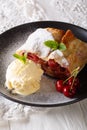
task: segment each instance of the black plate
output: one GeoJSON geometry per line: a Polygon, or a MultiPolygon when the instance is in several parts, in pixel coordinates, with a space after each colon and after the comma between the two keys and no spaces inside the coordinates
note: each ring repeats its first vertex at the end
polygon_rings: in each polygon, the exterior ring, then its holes
{"type": "Polygon", "coordinates": [[[79,77],[81,85],[81,88],[79,93],[75,98],[71,99],[64,96],[63,94],[56,92],[55,87],[55,79],[45,76],[43,76],[41,83],[41,90],[36,93],[29,96],[28,96],[12,95],[5,87],[5,78],[6,70],[8,66],[11,62],[14,59],[12,55],[16,50],[18,48],[25,42],[30,33],[31,33],[37,29],[38,28],[43,28],[50,27],[62,29],[64,30],[71,29],[75,36],[84,41],[87,42],[87,30],[84,29],[80,27],[70,24],[61,22],[47,21],[43,21],[41,22],[37,22],[29,23],[15,27],[7,31],[0,35],[0,93],[5,97],[13,101],[27,105],[34,106],[49,107],[56,106],[60,106],[70,104],[81,100],[87,97],[87,66],[85,66],[83,70],[79,73],[79,77]]]}

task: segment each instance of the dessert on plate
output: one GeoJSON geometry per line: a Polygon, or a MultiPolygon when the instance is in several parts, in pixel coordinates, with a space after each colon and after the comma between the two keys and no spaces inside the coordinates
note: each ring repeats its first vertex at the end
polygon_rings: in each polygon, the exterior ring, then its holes
{"type": "MultiPolygon", "coordinates": [[[[29,36],[25,43],[19,48],[16,51],[14,55],[17,59],[18,60],[13,61],[8,67],[6,74],[6,85],[8,88],[9,89],[14,91],[14,93],[16,93],[24,95],[28,95],[37,91],[40,87],[40,83],[41,77],[43,73],[55,78],[62,80],[63,80],[65,85],[67,85],[67,81],[70,80],[69,84],[68,82],[68,86],[71,84],[71,87],[68,87],[67,91],[68,90],[74,93],[74,90],[72,86],[78,85],[79,84],[77,79],[75,79],[80,70],[86,65],[87,61],[87,44],[74,36],[73,32],[70,30],[66,30],[66,31],[59,29],[53,28],[47,27],[49,28],[39,28],[36,30],[31,34],[29,36]]],[[[59,91],[58,85],[61,83],[57,82],[57,88],[59,91]]],[[[61,82],[62,86],[67,87],[62,84],[64,83],[62,82],[61,82]]]]}
{"type": "Polygon", "coordinates": [[[16,52],[17,54],[22,55],[26,54],[28,59],[32,60],[33,61],[36,63],[40,64],[42,68],[44,71],[44,73],[50,76],[55,77],[61,79],[65,79],[68,77],[69,77],[73,70],[79,67],[79,71],[84,67],[87,62],[87,44],[79,39],[75,37],[71,30],[64,31],[64,30],[57,29],[53,28],[44,28],[46,29],[39,28],[29,36],[27,40],[16,52]]]}

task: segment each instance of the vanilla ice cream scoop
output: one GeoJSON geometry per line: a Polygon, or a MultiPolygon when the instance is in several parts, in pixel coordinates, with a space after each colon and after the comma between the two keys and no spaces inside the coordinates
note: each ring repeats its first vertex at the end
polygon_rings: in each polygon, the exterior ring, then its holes
{"type": "Polygon", "coordinates": [[[17,59],[18,60],[14,60],[8,67],[6,73],[6,83],[5,83],[8,89],[13,90],[13,92],[19,94],[24,95],[28,95],[33,93],[37,91],[40,87],[40,83],[41,77],[43,73],[43,71],[40,66],[40,65],[34,63],[33,61],[27,60],[25,64],[21,62],[21,61],[17,59]]]}

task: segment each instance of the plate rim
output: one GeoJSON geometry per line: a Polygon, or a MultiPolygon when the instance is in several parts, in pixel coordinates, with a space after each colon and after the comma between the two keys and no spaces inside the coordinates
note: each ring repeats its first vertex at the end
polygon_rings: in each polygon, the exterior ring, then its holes
{"type": "Polygon", "coordinates": [[[67,102],[55,104],[50,104],[52,103],[48,104],[43,104],[35,103],[37,104],[33,103],[30,103],[24,102],[20,100],[18,100],[14,98],[10,97],[7,95],[1,92],[0,93],[1,95],[7,99],[16,103],[20,103],[20,104],[29,106],[40,107],[45,107],[43,108],[50,107],[58,107],[68,105],[70,105],[83,100],[87,98],[87,96],[85,94],[83,97],[77,98],[75,100],[67,102]]]}
{"type": "Polygon", "coordinates": [[[67,22],[58,21],[48,20],[45,20],[41,21],[29,22],[17,25],[8,29],[0,34],[0,36],[5,33],[7,33],[7,32],[20,27],[25,26],[29,24],[40,23],[48,23],[46,22],[50,23],[48,22],[53,23],[55,23],[53,22],[57,23],[69,25],[75,27],[76,27],[85,31],[87,31],[87,29],[84,28],[78,25],[67,22]]]}
{"type": "MultiPolygon", "coordinates": [[[[69,105],[80,101],[86,98],[87,98],[87,96],[85,95],[81,97],[77,98],[74,100],[62,103],[58,103],[52,104],[53,103],[48,104],[50,103],[46,104],[43,104],[39,103],[41,104],[38,103],[34,104],[36,103],[32,103],[21,101],[20,99],[16,99],[9,96],[0,91],[0,94],[7,99],[15,102],[18,103],[25,105],[39,107],[55,107],[69,105]]],[[[30,25],[31,26],[32,24],[45,23],[43,24],[48,23],[56,23],[69,25],[73,27],[75,27],[79,29],[83,30],[87,32],[87,29],[84,28],[74,24],[66,22],[57,21],[53,21],[49,20],[50,21],[46,20],[48,21],[40,21],[30,22],[18,25],[8,29],[2,33],[0,34],[0,38],[3,34],[7,33],[12,30],[19,28],[23,26],[30,25]]]]}

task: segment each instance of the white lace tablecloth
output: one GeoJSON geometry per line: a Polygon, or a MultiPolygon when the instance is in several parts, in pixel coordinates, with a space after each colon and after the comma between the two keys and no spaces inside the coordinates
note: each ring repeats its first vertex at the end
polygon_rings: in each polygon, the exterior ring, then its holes
{"type": "MultiPolygon", "coordinates": [[[[46,0],[0,0],[0,33],[1,33],[12,27],[16,26],[17,25],[29,22],[36,21],[48,20],[61,21],[75,24],[87,29],[87,0],[48,0],[50,1],[46,0]]],[[[47,129],[54,130],[52,129],[59,130],[87,130],[87,99],[84,100],[74,104],[67,106],[60,107],[56,108],[49,109],[49,112],[47,108],[34,108],[16,103],[10,101],[1,96],[0,97],[0,127],[4,122],[5,124],[4,120],[22,120],[27,119],[31,116],[32,116],[31,119],[34,123],[35,124],[34,118],[40,122],[40,124],[35,126],[33,126],[33,124],[32,122],[32,128],[38,126],[38,130],[43,129],[43,130],[47,129]],[[43,128],[39,126],[43,125],[43,128]],[[44,124],[43,122],[44,120],[44,124]]]]}

